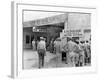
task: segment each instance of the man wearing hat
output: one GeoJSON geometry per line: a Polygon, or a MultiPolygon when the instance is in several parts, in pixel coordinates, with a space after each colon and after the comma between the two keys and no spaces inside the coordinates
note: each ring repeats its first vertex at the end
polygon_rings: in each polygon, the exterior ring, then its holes
{"type": "Polygon", "coordinates": [[[46,53],[46,46],[45,39],[42,37],[40,37],[40,41],[37,46],[37,48],[39,59],[39,68],[43,67],[44,65],[44,57],[46,53]]]}

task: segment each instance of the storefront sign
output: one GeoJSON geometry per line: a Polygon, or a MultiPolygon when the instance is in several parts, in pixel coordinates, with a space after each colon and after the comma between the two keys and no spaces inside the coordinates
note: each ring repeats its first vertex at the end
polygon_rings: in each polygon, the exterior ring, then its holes
{"type": "Polygon", "coordinates": [[[81,37],[82,35],[82,30],[78,29],[79,30],[68,30],[64,31],[64,37],[81,37]]]}

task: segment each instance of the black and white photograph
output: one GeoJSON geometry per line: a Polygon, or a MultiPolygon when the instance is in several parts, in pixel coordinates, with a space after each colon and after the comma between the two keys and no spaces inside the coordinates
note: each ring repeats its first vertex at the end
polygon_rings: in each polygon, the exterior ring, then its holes
{"type": "Polygon", "coordinates": [[[100,48],[100,36],[99,38],[100,30],[100,0],[1,0],[0,9],[1,7],[0,20],[1,18],[0,26],[1,38],[0,40],[1,44],[0,51],[1,55],[0,57],[1,61],[0,70],[0,80],[32,80],[100,80],[100,48]]]}
{"type": "Polygon", "coordinates": [[[22,47],[23,51],[22,56],[22,65],[23,69],[37,69],[54,68],[59,68],[78,67],[90,67],[91,65],[91,26],[91,15],[90,13],[74,12],[55,11],[37,10],[23,10],[22,14],[23,34],[22,43],[23,43],[22,47]]]}
{"type": "Polygon", "coordinates": [[[100,47],[95,46],[96,40],[96,36],[99,36],[95,34],[96,26],[96,18],[97,16],[95,7],[78,6],[63,5],[65,6],[55,5],[45,5],[37,4],[19,3],[15,2],[13,3],[12,4],[12,44],[11,63],[11,73],[12,77],[17,78],[25,78],[38,77],[49,76],[47,77],[54,76],[72,74],[88,73],[92,73],[96,72],[97,68],[97,54],[96,49],[100,47]]]}

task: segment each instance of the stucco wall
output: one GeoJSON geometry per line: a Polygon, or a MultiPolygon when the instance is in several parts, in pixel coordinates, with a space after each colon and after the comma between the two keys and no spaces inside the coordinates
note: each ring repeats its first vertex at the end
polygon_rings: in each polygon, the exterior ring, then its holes
{"type": "Polygon", "coordinates": [[[91,15],[90,14],[82,13],[69,13],[68,16],[68,29],[84,29],[92,27],[91,26],[91,20],[90,22],[91,18],[91,15]]]}

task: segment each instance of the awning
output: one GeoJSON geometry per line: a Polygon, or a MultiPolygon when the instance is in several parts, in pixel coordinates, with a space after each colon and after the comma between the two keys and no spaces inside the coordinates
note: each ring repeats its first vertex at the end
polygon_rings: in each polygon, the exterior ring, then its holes
{"type": "Polygon", "coordinates": [[[25,22],[23,24],[24,27],[29,27],[38,26],[47,25],[60,23],[65,22],[66,19],[67,21],[68,16],[67,18],[67,14],[60,14],[62,15],[58,15],[54,16],[41,19],[31,21],[25,22]]]}

